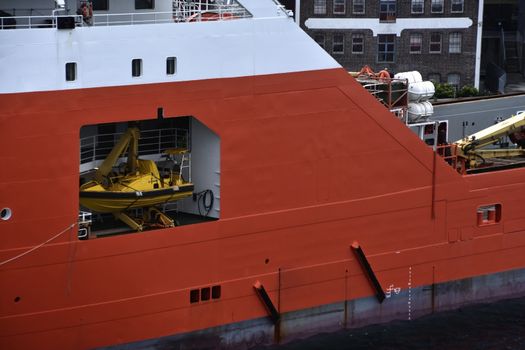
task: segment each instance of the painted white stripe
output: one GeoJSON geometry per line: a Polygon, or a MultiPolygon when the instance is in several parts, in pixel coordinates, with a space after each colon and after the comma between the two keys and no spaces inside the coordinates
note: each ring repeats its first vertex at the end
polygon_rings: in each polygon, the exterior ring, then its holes
{"type": "Polygon", "coordinates": [[[400,37],[402,31],[406,29],[431,29],[435,30],[442,29],[462,29],[471,27],[473,22],[470,18],[465,17],[461,18],[399,18],[394,22],[380,22],[378,18],[310,18],[305,21],[305,25],[310,29],[362,30],[372,30],[374,36],[381,34],[395,34],[400,37]]]}

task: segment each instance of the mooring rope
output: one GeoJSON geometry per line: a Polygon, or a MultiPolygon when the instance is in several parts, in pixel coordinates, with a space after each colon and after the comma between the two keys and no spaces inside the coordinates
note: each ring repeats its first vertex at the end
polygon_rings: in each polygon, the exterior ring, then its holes
{"type": "Polygon", "coordinates": [[[73,223],[65,229],[60,232],[47,240],[38,245],[33,247],[26,251],[18,255],[1,262],[0,261],[0,266],[2,266],[8,263],[18,259],[42,247],[46,244],[52,241],[71,229],[77,224],[73,223]]]}

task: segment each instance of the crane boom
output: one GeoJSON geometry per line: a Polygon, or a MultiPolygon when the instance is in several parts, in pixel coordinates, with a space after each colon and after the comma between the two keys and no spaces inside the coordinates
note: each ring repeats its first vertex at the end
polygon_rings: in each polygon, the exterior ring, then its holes
{"type": "Polygon", "coordinates": [[[130,128],[122,135],[117,143],[94,174],[95,181],[102,183],[103,179],[108,176],[114,166],[122,154],[124,154],[129,147],[127,167],[129,173],[135,172],[138,166],[138,141],[140,137],[140,132],[137,127],[130,128]]]}
{"type": "Polygon", "coordinates": [[[517,132],[523,131],[525,128],[525,112],[523,112],[478,132],[463,139],[456,141],[455,143],[463,153],[465,155],[497,141],[502,137],[511,135],[517,132]]]}

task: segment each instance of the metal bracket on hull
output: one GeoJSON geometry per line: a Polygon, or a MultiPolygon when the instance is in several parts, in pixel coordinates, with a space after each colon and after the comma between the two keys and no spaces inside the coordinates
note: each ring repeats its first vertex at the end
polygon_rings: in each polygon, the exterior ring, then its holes
{"type": "Polygon", "coordinates": [[[372,286],[376,292],[376,297],[379,303],[382,303],[386,297],[382,287],[381,286],[364,253],[358,242],[354,242],[351,246],[352,250],[356,256],[359,263],[372,286]]]}
{"type": "Polygon", "coordinates": [[[258,280],[253,286],[262,303],[263,303],[274,325],[278,324],[280,320],[280,314],[275,307],[264,287],[258,280]]]}

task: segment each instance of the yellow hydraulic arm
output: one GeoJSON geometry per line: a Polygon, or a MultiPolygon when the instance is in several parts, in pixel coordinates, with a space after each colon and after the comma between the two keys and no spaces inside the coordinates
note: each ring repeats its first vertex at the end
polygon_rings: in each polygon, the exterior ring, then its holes
{"type": "Polygon", "coordinates": [[[138,128],[132,127],[127,130],[120,138],[116,145],[113,148],[110,153],[105,159],[99,168],[95,171],[94,180],[100,184],[109,174],[121,155],[125,153],[128,148],[127,171],[131,173],[135,172],[138,167],[138,141],[140,137],[140,132],[138,128]]]}
{"type": "Polygon", "coordinates": [[[520,113],[505,120],[458,141],[454,143],[462,153],[462,156],[467,157],[476,154],[476,151],[483,147],[498,141],[501,137],[508,136],[514,133],[521,131],[525,128],[525,113],[520,113]]]}

